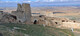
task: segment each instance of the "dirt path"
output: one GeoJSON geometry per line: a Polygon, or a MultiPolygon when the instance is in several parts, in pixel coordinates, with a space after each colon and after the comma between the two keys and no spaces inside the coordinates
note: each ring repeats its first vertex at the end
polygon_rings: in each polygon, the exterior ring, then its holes
{"type": "Polygon", "coordinates": [[[62,32],[68,35],[68,36],[72,36],[71,35],[66,33],[62,31],[58,31],[61,32],[62,32]]]}

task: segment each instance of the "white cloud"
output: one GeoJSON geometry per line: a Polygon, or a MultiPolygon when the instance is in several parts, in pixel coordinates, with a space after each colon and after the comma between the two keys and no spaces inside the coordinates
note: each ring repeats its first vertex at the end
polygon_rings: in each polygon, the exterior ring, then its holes
{"type": "MultiPolygon", "coordinates": [[[[60,2],[69,1],[80,1],[80,0],[37,0],[33,2],[56,2],[54,1],[58,2],[56,1],[60,2]]],[[[21,1],[17,0],[15,1],[4,1],[5,2],[9,3],[7,2],[16,2],[16,3],[20,2],[20,3],[24,2],[28,2],[29,3],[33,1],[27,0],[19,0],[21,1]]],[[[2,1],[0,1],[0,3],[3,3],[3,1],[2,1]]]]}
{"type": "Polygon", "coordinates": [[[32,1],[23,1],[25,4],[26,2],[30,3],[32,1]]]}
{"type": "Polygon", "coordinates": [[[60,2],[69,1],[80,1],[80,0],[36,0],[37,2],[41,1],[42,2],[56,2],[54,1],[58,2],[56,1],[60,2]]]}
{"type": "Polygon", "coordinates": [[[30,3],[32,1],[28,0],[20,0],[22,1],[17,0],[15,1],[0,1],[0,3],[8,3],[12,2],[17,3],[24,3],[22,2],[26,3],[30,3]]]}
{"type": "Polygon", "coordinates": [[[49,1],[54,2],[56,0],[51,0],[49,1]]]}

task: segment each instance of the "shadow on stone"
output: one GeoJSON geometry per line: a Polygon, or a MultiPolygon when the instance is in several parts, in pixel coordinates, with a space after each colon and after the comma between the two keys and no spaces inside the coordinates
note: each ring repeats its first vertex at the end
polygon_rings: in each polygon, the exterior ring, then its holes
{"type": "Polygon", "coordinates": [[[1,34],[0,32],[0,36],[3,36],[2,32],[1,34]]]}

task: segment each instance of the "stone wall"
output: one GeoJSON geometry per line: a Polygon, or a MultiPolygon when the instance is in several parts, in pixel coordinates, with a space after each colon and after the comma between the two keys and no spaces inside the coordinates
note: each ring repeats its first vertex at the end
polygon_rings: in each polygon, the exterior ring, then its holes
{"type": "Polygon", "coordinates": [[[33,24],[34,24],[36,19],[36,24],[43,24],[47,26],[54,26],[61,25],[65,22],[72,22],[74,21],[67,19],[69,18],[62,18],[56,17],[52,17],[42,16],[44,17],[39,16],[35,16],[35,18],[33,15],[32,20],[33,24]]]}
{"type": "Polygon", "coordinates": [[[0,12],[0,23],[18,23],[17,18],[17,17],[9,13],[5,12],[0,12]]]}

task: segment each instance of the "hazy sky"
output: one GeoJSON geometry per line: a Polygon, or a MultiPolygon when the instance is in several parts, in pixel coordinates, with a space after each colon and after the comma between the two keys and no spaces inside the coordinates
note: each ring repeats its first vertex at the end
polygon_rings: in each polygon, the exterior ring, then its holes
{"type": "Polygon", "coordinates": [[[72,5],[76,6],[74,5],[78,6],[79,5],[80,7],[80,0],[0,0],[0,5],[1,3],[0,7],[12,6],[10,7],[14,6],[13,7],[16,5],[17,7],[17,3],[23,3],[27,2],[31,4],[31,6],[66,6],[64,5],[70,6],[68,5],[74,6],[72,5]],[[38,3],[39,2],[41,3],[38,3]]]}
{"type": "Polygon", "coordinates": [[[0,1],[5,1],[10,2],[11,1],[16,2],[17,1],[17,2],[21,1],[32,2],[59,2],[70,1],[80,1],[80,0],[1,0],[0,1]]]}

